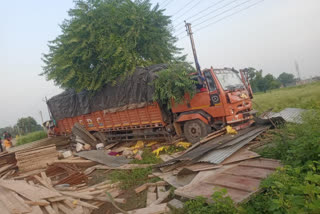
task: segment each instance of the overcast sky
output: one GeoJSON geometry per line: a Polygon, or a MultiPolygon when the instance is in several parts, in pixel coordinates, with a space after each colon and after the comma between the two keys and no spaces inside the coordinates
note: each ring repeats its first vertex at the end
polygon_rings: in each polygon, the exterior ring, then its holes
{"type": "MultiPolygon", "coordinates": [[[[165,13],[173,16],[173,24],[179,39],[177,46],[184,48],[183,53],[188,54],[188,60],[193,60],[189,39],[184,30],[183,19],[190,21],[195,32],[194,36],[200,64],[202,68],[209,67],[234,67],[238,69],[249,66],[264,70],[264,74],[271,73],[277,77],[281,72],[295,73],[294,66],[294,60],[298,61],[303,79],[320,74],[319,70],[320,64],[319,56],[320,44],[320,0],[265,0],[252,7],[244,9],[261,0],[165,0],[153,1],[153,3],[159,2],[161,6],[167,8],[165,13]],[[235,13],[236,14],[227,18],[222,18],[235,13]],[[218,23],[207,26],[214,21],[218,23]],[[236,12],[243,9],[241,13],[236,12]]],[[[18,118],[32,116],[39,122],[41,121],[39,111],[43,112],[44,120],[49,119],[44,98],[49,98],[61,92],[59,88],[39,75],[42,71],[41,55],[48,51],[47,42],[53,39],[61,33],[59,26],[67,16],[67,12],[73,5],[73,0],[35,0],[23,1],[13,0],[9,1],[1,0],[0,5],[1,10],[0,17],[1,22],[0,35],[0,127],[15,124],[18,118]]]]}

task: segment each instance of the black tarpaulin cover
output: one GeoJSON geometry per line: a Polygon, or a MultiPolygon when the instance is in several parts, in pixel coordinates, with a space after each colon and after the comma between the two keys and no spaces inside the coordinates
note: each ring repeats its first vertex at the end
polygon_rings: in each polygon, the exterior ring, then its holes
{"type": "Polygon", "coordinates": [[[125,109],[129,106],[138,106],[144,103],[146,104],[153,102],[154,85],[150,83],[156,78],[155,72],[168,68],[164,63],[159,65],[155,65],[144,68],[139,67],[133,74],[127,77],[124,81],[120,81],[115,86],[107,85],[94,95],[90,94],[88,91],[84,91],[77,93],[73,90],[67,90],[60,94],[53,97],[46,102],[54,119],[56,120],[60,120],[64,118],[79,116],[93,112],[109,109],[114,109],[122,107],[125,109]]]}

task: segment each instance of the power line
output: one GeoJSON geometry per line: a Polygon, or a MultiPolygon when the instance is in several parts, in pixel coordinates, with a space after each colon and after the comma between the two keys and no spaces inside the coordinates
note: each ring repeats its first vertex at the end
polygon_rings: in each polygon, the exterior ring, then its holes
{"type": "MultiPolygon", "coordinates": [[[[205,9],[202,10],[196,14],[188,17],[187,16],[186,20],[190,20],[192,18],[197,16],[211,8],[219,4],[224,1],[227,1],[225,0],[220,0],[220,1],[215,3],[211,5],[205,9]]],[[[185,23],[183,21],[179,23],[185,23]]],[[[176,27],[179,25],[174,26],[176,27]]]]}
{"type": "Polygon", "coordinates": [[[243,2],[232,7],[228,9],[223,11],[224,12],[218,13],[218,14],[203,21],[197,24],[198,25],[200,25],[206,22],[211,20],[212,19],[224,14],[230,11],[243,5],[253,0],[248,0],[244,2],[243,2]]]}
{"type": "Polygon", "coordinates": [[[188,1],[186,5],[181,9],[180,9],[175,13],[171,15],[173,17],[180,13],[180,12],[184,10],[184,8],[185,8],[190,5],[193,1],[194,0],[189,0],[191,1],[188,1]]]}
{"type": "MultiPolygon", "coordinates": [[[[196,19],[189,21],[192,22],[194,25],[195,23],[195,22],[204,18],[224,8],[225,8],[230,5],[240,0],[234,0],[214,10],[209,13],[206,14],[206,15],[199,17],[196,19]]],[[[229,11],[230,9],[230,8],[226,10],[221,13],[219,13],[219,14],[212,17],[208,19],[207,19],[199,24],[199,25],[211,19],[223,14],[224,13],[229,11]]],[[[237,5],[236,7],[240,5],[242,5],[252,0],[248,0],[244,2],[237,5]]],[[[231,10],[233,9],[235,8],[231,8],[231,10]]]]}
{"type": "MultiPolygon", "coordinates": [[[[219,19],[204,26],[198,29],[196,29],[194,33],[198,32],[203,29],[207,28],[207,27],[218,23],[224,20],[225,19],[226,19],[235,15],[241,12],[251,8],[252,7],[258,4],[263,2],[265,0],[261,0],[248,6],[241,9],[230,14],[219,19]]],[[[187,37],[188,36],[184,36],[181,40],[187,37]]]]}
{"type": "Polygon", "coordinates": [[[168,3],[165,4],[162,8],[164,9],[165,8],[173,2],[175,0],[169,0],[168,3]]]}
{"type": "MultiPolygon", "coordinates": [[[[232,4],[237,1],[240,1],[238,0],[234,0],[230,2],[210,12],[202,16],[190,21],[189,19],[188,21],[193,23],[206,17],[209,15],[213,14],[213,13],[218,11],[232,4]]],[[[178,30],[179,32],[177,33],[181,32],[179,30],[184,28],[179,28],[178,30]]],[[[247,1],[248,2],[243,2],[245,3],[249,2],[247,1]]],[[[250,1],[252,0],[248,0],[250,1]]],[[[219,15],[221,15],[220,13],[219,15]]],[[[215,15],[214,17],[216,17],[215,15]]],[[[200,24],[202,24],[201,22],[200,24]]]]}
{"type": "MultiPolygon", "coordinates": [[[[177,18],[175,19],[177,20],[184,16],[186,14],[191,10],[197,6],[198,6],[201,1],[202,0],[200,0],[196,2],[192,7],[187,10],[181,15],[177,18]]],[[[202,1],[203,3],[203,0],[202,1]]]]}

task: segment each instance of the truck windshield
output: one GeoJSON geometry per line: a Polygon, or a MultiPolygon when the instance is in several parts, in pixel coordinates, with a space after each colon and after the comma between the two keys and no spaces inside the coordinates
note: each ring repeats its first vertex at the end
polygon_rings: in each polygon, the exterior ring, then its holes
{"type": "Polygon", "coordinates": [[[244,88],[243,82],[241,80],[239,76],[236,72],[229,70],[215,70],[215,73],[222,86],[224,90],[236,90],[234,89],[244,88]]]}

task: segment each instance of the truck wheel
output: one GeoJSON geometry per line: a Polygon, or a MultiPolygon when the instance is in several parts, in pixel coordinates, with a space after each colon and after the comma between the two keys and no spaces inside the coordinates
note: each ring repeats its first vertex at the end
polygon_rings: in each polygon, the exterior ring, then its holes
{"type": "Polygon", "coordinates": [[[196,143],[197,142],[202,138],[208,135],[210,131],[210,127],[206,124],[200,120],[193,120],[186,122],[184,125],[184,134],[188,142],[192,143],[196,143]]]}

